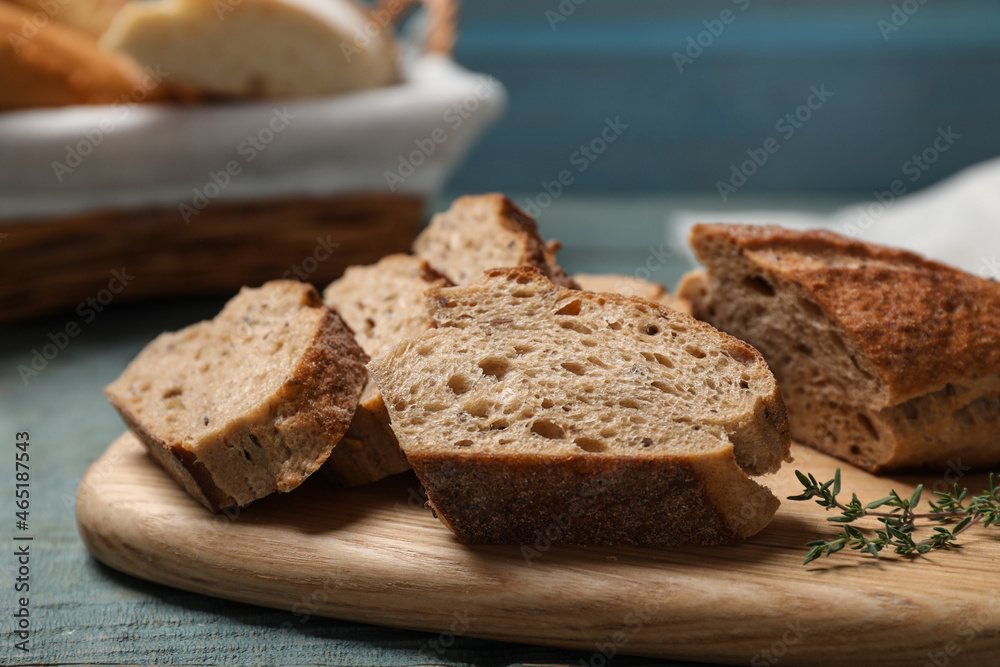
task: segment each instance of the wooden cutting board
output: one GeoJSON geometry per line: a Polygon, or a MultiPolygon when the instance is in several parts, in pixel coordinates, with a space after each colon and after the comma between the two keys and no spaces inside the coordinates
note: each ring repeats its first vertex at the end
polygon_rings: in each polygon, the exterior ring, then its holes
{"type": "MultiPolygon", "coordinates": [[[[667,549],[552,547],[527,560],[520,547],[471,547],[460,545],[418,500],[418,480],[409,474],[350,491],[333,491],[320,479],[311,480],[291,494],[261,500],[232,516],[213,516],[189,497],[149,458],[134,436],[121,436],[88,471],[78,492],[77,517],[80,534],[93,555],[109,566],[144,579],[221,598],[291,610],[290,626],[316,615],[440,633],[431,648],[447,648],[456,634],[593,651],[589,665],[600,665],[613,653],[735,664],[923,666],[1000,664],[1000,542],[994,534],[978,530],[967,533],[965,549],[911,560],[892,555],[877,560],[851,552],[802,566],[805,541],[835,534],[822,509],[812,503],[784,502],[771,526],[743,546],[667,549]]],[[[824,480],[834,475],[835,459],[795,446],[795,463],[763,481],[781,498],[801,491],[792,471],[798,468],[824,480]]],[[[866,502],[883,496],[893,487],[908,494],[918,481],[932,487],[936,478],[875,477],[844,464],[843,485],[866,502]]],[[[985,475],[964,475],[960,481],[976,494],[986,485],[985,475]]]]}

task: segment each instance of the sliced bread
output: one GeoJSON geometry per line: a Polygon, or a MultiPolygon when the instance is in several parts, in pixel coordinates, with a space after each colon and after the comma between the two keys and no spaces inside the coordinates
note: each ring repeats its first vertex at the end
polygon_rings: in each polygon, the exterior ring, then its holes
{"type": "Polygon", "coordinates": [[[407,339],[368,365],[383,397],[401,446],[424,486],[437,517],[463,542],[531,545],[542,539],[549,543],[658,546],[736,542],[766,527],[779,503],[769,491],[747,477],[775,471],[788,456],[789,442],[784,409],[774,378],[755,349],[686,315],[642,299],[557,288],[537,268],[492,269],[473,286],[431,289],[427,295],[428,310],[437,327],[407,339]]]}
{"type": "Polygon", "coordinates": [[[556,262],[555,256],[560,246],[555,240],[547,244],[539,235],[536,222],[501,193],[459,197],[447,211],[435,215],[426,229],[419,235],[414,244],[414,253],[447,276],[455,285],[465,285],[477,282],[486,270],[496,268],[530,266],[538,269],[555,284],[572,288],[578,287],[556,262]]]}
{"type": "Polygon", "coordinates": [[[195,498],[214,512],[231,505],[244,505],[277,491],[292,491],[320,466],[348,427],[366,380],[365,363],[368,359],[338,315],[325,305],[313,287],[293,281],[272,281],[257,289],[243,288],[214,319],[158,336],[131,362],[122,375],[105,389],[108,399],[157,460],[195,498]]]}
{"type": "Polygon", "coordinates": [[[172,83],[188,86],[208,95],[267,98],[330,95],[388,85],[398,80],[392,28],[380,28],[354,0],[234,0],[210,2],[203,0],[154,0],[146,2],[130,2],[117,14],[100,41],[104,48],[126,52],[145,65],[160,66],[170,73],[172,83]]]}
{"type": "MultiPolygon", "coordinates": [[[[430,288],[451,285],[450,281],[418,257],[394,253],[372,265],[348,267],[343,276],[329,285],[324,292],[324,301],[339,313],[355,333],[356,340],[367,354],[373,357],[392,347],[405,337],[416,335],[430,327],[431,320],[424,305],[424,293],[430,288]]],[[[369,379],[349,429],[321,470],[325,475],[340,486],[353,486],[375,481],[410,468],[390,427],[388,414],[377,388],[369,379]]]]}
{"type": "Polygon", "coordinates": [[[637,297],[652,301],[687,314],[691,315],[691,304],[685,300],[671,295],[664,285],[632,276],[616,274],[588,274],[578,273],[571,276],[581,289],[592,292],[611,293],[637,297]]]}
{"type": "Polygon", "coordinates": [[[695,315],[757,347],[767,360],[778,379],[787,405],[793,438],[874,472],[905,467],[986,466],[1000,463],[1000,285],[906,252],[854,241],[826,231],[796,232],[773,226],[697,225],[690,234],[694,250],[708,269],[684,278],[678,293],[693,303],[695,315]]]}

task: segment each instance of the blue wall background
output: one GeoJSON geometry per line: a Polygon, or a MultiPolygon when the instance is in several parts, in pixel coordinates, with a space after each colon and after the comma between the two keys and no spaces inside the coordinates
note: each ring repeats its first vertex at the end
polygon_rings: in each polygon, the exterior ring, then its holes
{"type": "Polygon", "coordinates": [[[497,127],[481,142],[449,184],[449,191],[536,191],[566,168],[573,173],[572,192],[710,191],[769,137],[779,139],[780,147],[740,191],[822,191],[871,193],[900,178],[907,160],[932,146],[938,129],[950,127],[960,136],[911,189],[931,184],[969,164],[1000,154],[1000,2],[976,0],[830,1],[731,0],[656,2],[649,0],[561,0],[465,1],[457,57],[465,66],[494,75],[508,87],[511,105],[497,127]],[[630,127],[582,174],[571,163],[572,153],[598,135],[607,117],[620,119],[630,127]],[[775,123],[806,101],[813,85],[834,93],[790,139],[775,130],[775,123]],[[671,54],[684,51],[724,9],[734,18],[680,73],[671,54]]]}

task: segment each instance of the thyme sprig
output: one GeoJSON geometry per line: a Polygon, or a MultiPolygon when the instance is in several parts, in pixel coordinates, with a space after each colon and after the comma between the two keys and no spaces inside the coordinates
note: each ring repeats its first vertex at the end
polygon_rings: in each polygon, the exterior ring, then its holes
{"type": "Polygon", "coordinates": [[[885,497],[863,505],[855,493],[846,504],[837,498],[841,493],[841,471],[837,468],[833,479],[820,484],[814,476],[796,470],[795,474],[804,488],[803,494],[787,498],[794,501],[806,501],[816,498],[816,503],[827,510],[839,510],[840,514],[826,519],[844,526],[835,539],[809,541],[804,565],[822,557],[828,557],[847,547],[877,558],[883,549],[892,548],[895,553],[907,556],[922,555],[937,549],[961,548],[957,536],[980,522],[984,527],[1000,526],[1000,487],[991,472],[989,479],[990,490],[970,498],[968,490],[954,484],[951,493],[934,491],[935,499],[928,501],[931,512],[917,512],[923,492],[923,485],[919,485],[909,497],[900,496],[894,489],[885,497]],[[875,517],[882,528],[867,530],[852,524],[865,517],[875,517]],[[930,535],[918,541],[916,537],[918,530],[934,525],[930,535]],[[876,511],[880,508],[892,508],[887,511],[876,511]],[[918,526],[917,521],[925,522],[918,526]]]}

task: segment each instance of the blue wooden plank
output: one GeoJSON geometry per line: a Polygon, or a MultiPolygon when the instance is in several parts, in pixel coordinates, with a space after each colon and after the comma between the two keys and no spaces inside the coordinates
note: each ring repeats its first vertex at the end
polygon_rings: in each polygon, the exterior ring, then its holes
{"type": "Polygon", "coordinates": [[[825,84],[835,95],[741,191],[819,190],[870,192],[896,179],[905,160],[928,147],[938,127],[952,126],[962,137],[914,186],[929,185],[967,165],[1000,154],[1000,86],[1000,4],[979,2],[927,3],[885,41],[876,21],[891,16],[893,3],[810,4],[806,7],[773,2],[753,4],[681,74],[670,56],[729,2],[673,5],[654,11],[649,3],[632,2],[619,12],[589,1],[553,32],[543,18],[546,6],[517,6],[507,14],[470,8],[457,56],[466,65],[495,75],[509,87],[511,105],[505,118],[481,143],[450,182],[449,190],[534,190],[566,168],[575,149],[598,134],[604,117],[620,116],[631,126],[619,141],[574,180],[573,191],[712,191],[733,165],[775,132],[775,123],[807,100],[810,86],[825,84]]]}

